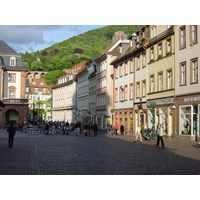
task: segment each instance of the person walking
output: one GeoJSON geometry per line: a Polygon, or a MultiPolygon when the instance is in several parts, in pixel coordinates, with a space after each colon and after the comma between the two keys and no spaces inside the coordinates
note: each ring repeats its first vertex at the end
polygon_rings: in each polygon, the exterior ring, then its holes
{"type": "Polygon", "coordinates": [[[118,135],[119,125],[116,123],[114,127],[116,135],[118,135]]]}
{"type": "Polygon", "coordinates": [[[98,126],[96,122],[95,122],[93,127],[94,135],[95,136],[97,136],[98,128],[98,126]]]}
{"type": "Polygon", "coordinates": [[[120,129],[121,135],[124,135],[124,126],[122,125],[121,124],[120,129]]]}
{"type": "Polygon", "coordinates": [[[9,128],[8,126],[7,133],[8,131],[8,144],[9,148],[12,148],[14,140],[14,136],[16,132],[15,128],[12,122],[9,128]]]}
{"type": "Polygon", "coordinates": [[[79,136],[81,127],[81,123],[79,122],[78,121],[75,125],[76,132],[76,136],[79,136]]]}
{"type": "Polygon", "coordinates": [[[157,148],[159,145],[161,139],[162,148],[165,148],[164,144],[163,137],[164,130],[163,123],[159,125],[159,129],[157,129],[157,148]]]}
{"type": "Polygon", "coordinates": [[[141,127],[142,126],[138,125],[136,134],[136,138],[135,138],[134,142],[137,142],[139,136],[140,142],[141,144],[142,142],[141,131],[141,127]]]}
{"type": "Polygon", "coordinates": [[[89,123],[88,128],[88,134],[90,138],[91,136],[91,132],[93,128],[92,123],[89,123]]]}

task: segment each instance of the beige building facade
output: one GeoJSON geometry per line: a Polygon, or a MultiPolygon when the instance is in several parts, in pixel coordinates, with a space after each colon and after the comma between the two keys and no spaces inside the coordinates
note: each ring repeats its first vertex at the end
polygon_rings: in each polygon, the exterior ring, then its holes
{"type": "Polygon", "coordinates": [[[175,111],[176,117],[176,126],[175,133],[176,137],[181,138],[187,139],[196,140],[200,137],[200,78],[199,67],[200,53],[199,55],[200,49],[200,25],[177,25],[176,28],[176,79],[175,85],[176,85],[175,99],[176,113],[175,111]]]}
{"type": "Polygon", "coordinates": [[[149,126],[155,129],[158,123],[160,124],[163,123],[164,125],[164,132],[167,136],[171,137],[174,131],[173,132],[174,123],[173,125],[174,115],[173,109],[174,107],[175,83],[175,45],[174,26],[162,25],[150,25],[149,28],[149,43],[146,50],[148,66],[147,64],[147,96],[148,94],[147,104],[149,120],[149,126]]]}

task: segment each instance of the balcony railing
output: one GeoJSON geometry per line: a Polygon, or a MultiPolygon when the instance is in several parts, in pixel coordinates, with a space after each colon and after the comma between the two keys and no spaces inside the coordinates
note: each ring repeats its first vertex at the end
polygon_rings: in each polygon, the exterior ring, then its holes
{"type": "Polygon", "coordinates": [[[5,98],[4,97],[3,102],[5,105],[8,104],[27,104],[28,106],[28,99],[26,98],[5,98]]]}

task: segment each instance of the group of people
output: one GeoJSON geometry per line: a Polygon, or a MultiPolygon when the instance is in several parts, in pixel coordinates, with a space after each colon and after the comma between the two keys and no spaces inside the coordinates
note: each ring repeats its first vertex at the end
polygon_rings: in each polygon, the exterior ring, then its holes
{"type": "MultiPolygon", "coordinates": [[[[165,148],[163,137],[164,133],[164,124],[162,123],[160,124],[159,122],[156,129],[156,133],[157,139],[156,145],[158,148],[161,140],[162,149],[163,148],[165,148]]],[[[141,126],[139,125],[136,132],[136,136],[134,142],[137,142],[138,141],[138,137],[141,144],[142,143],[142,139],[141,132],[142,134],[141,126]]],[[[145,138],[146,134],[148,134],[149,131],[147,123],[144,127],[144,136],[145,138]]]]}
{"type": "Polygon", "coordinates": [[[83,129],[83,132],[84,136],[88,136],[91,137],[93,132],[94,136],[97,136],[98,128],[97,122],[94,122],[94,124],[90,123],[86,124],[88,123],[82,125],[81,122],[79,122],[79,121],[75,123],[76,136],[79,136],[83,129]]]}

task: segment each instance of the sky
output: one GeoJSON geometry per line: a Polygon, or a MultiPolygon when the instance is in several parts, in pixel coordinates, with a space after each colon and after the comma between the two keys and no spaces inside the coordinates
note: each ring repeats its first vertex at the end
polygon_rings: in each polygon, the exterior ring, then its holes
{"type": "Polygon", "coordinates": [[[0,25],[0,40],[2,40],[5,42],[18,53],[35,52],[35,51],[44,49],[54,44],[70,38],[77,35],[84,33],[90,30],[100,28],[106,26],[104,25],[0,25]]]}

